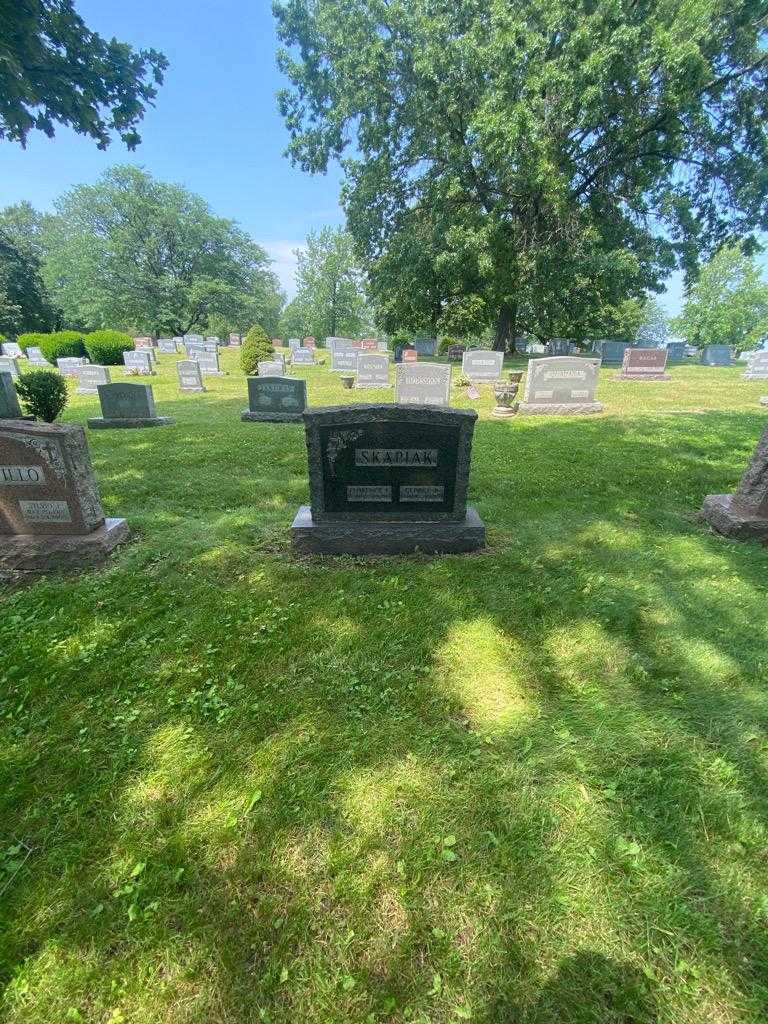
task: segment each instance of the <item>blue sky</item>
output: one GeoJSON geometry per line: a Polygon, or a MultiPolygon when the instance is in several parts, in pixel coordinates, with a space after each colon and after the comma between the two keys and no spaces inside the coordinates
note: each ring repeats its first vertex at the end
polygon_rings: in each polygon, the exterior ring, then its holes
{"type": "MultiPolygon", "coordinates": [[[[137,47],[153,47],[165,53],[171,63],[155,104],[139,127],[143,142],[133,154],[116,140],[105,153],[98,150],[94,142],[61,127],[51,141],[39,133],[32,135],[25,151],[16,144],[0,143],[0,207],[26,199],[39,209],[50,209],[55,198],[75,184],[94,181],[106,167],[119,162],[139,164],[161,180],[178,182],[206,198],[215,214],[237,220],[268,251],[289,297],[293,292],[294,250],[312,229],[344,223],[338,201],[340,174],[335,167],[325,176],[305,174],[282,156],[289,138],[276,108],[275,93],[284,84],[274,62],[277,45],[270,0],[77,0],[76,8],[89,27],[107,37],[114,36],[137,47]]],[[[679,311],[680,279],[674,278],[661,302],[673,312],[679,311]]]]}

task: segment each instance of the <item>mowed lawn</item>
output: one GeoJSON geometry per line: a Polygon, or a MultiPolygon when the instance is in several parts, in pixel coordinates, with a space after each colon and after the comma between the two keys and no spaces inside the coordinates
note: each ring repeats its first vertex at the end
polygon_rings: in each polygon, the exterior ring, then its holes
{"type": "MultiPolygon", "coordinates": [[[[768,548],[723,540],[695,521],[704,494],[733,490],[768,420],[757,401],[768,385],[742,380],[743,368],[675,367],[671,383],[613,382],[614,368],[600,374],[601,418],[492,420],[487,390],[478,405],[470,496],[488,525],[488,550],[475,556],[293,560],[288,527],[308,492],[303,429],[295,425],[240,423],[247,388],[234,351],[224,353],[227,377],[208,379],[206,395],[179,395],[172,356],[159,356],[161,375],[152,379],[158,410],[175,421],[161,429],[89,433],[106,513],[128,517],[134,540],[101,570],[2,590],[0,607],[0,1020],[14,1024],[192,1024],[366,1024],[372,1022],[519,1024],[765,1022],[768,1006],[768,548]]],[[[345,392],[326,368],[302,368],[312,405],[392,398],[392,392],[345,392]]],[[[98,411],[96,398],[74,397],[64,419],[81,422],[98,411]]]]}

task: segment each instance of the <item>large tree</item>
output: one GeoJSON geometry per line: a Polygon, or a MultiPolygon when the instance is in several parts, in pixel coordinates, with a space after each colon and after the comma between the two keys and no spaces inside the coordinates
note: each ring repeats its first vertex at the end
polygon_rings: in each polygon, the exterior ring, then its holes
{"type": "Polygon", "coordinates": [[[686,294],[682,312],[673,325],[690,344],[700,347],[712,344],[730,345],[746,351],[753,348],[768,334],[768,287],[754,258],[744,253],[739,246],[731,245],[722,248],[710,259],[686,294]]]}
{"type": "Polygon", "coordinates": [[[0,316],[0,332],[7,334],[17,334],[26,331],[45,331],[53,329],[57,324],[57,315],[41,276],[41,262],[45,253],[41,238],[41,219],[28,203],[0,210],[0,295],[3,299],[3,312],[0,316]]]}
{"type": "Polygon", "coordinates": [[[367,301],[363,278],[354,254],[352,237],[342,229],[327,227],[308,235],[304,248],[297,250],[296,296],[286,308],[281,321],[281,328],[285,333],[306,334],[319,337],[356,334],[368,325],[367,301]]]}
{"type": "Polygon", "coordinates": [[[164,55],[152,49],[135,51],[130,45],[113,39],[108,41],[89,29],[75,11],[72,0],[0,0],[0,138],[25,144],[31,130],[40,130],[53,137],[56,123],[69,126],[79,133],[95,139],[102,150],[109,145],[111,132],[116,132],[131,150],[141,141],[136,128],[156,94],[156,86],[162,83],[167,61],[164,55]]]}
{"type": "Polygon", "coordinates": [[[323,172],[332,158],[341,158],[346,177],[342,200],[374,292],[385,298],[391,316],[401,307],[415,319],[438,321],[445,307],[475,295],[496,325],[499,346],[524,329],[540,336],[566,334],[578,337],[607,328],[623,301],[656,290],[675,262],[693,276],[700,258],[728,240],[767,226],[766,127],[768,57],[762,47],[764,0],[713,0],[705,4],[672,4],[649,0],[441,0],[276,0],[274,8],[282,41],[281,65],[293,84],[279,100],[291,135],[290,154],[305,170],[323,172]],[[424,291],[413,292],[413,267],[405,256],[426,236],[424,291]]]}
{"type": "Polygon", "coordinates": [[[141,169],[123,166],[109,169],[95,185],[77,186],[56,203],[57,216],[46,226],[47,257],[42,271],[53,297],[71,323],[87,328],[116,327],[174,335],[195,329],[221,329],[222,323],[243,331],[254,322],[275,324],[283,301],[276,277],[269,268],[267,253],[232,221],[214,216],[205,201],[180,186],[158,182],[141,169]]]}

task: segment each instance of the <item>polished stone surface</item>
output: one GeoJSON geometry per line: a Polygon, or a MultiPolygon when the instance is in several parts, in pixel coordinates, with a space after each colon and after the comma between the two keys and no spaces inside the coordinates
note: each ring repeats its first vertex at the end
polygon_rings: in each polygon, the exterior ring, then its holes
{"type": "Polygon", "coordinates": [[[599,413],[604,408],[595,398],[601,361],[597,358],[587,357],[563,356],[529,360],[523,399],[518,409],[521,415],[581,415],[599,413]]]}
{"type": "Polygon", "coordinates": [[[474,382],[489,382],[497,380],[501,376],[503,361],[503,353],[490,350],[468,350],[462,356],[462,373],[474,382]]]}
{"type": "Polygon", "coordinates": [[[704,348],[701,353],[700,362],[701,364],[713,366],[731,366],[731,351],[728,346],[720,345],[711,345],[704,348]]]}
{"type": "Polygon", "coordinates": [[[241,417],[243,421],[289,422],[303,422],[303,413],[306,407],[306,383],[303,379],[283,377],[259,377],[248,377],[249,409],[244,411],[241,417]]]}
{"type": "Polygon", "coordinates": [[[399,404],[442,406],[448,406],[450,402],[451,369],[448,365],[432,363],[422,364],[400,364],[396,366],[395,379],[395,402],[399,404]]]}
{"type": "Polygon", "coordinates": [[[621,371],[613,378],[617,380],[637,380],[668,381],[672,378],[665,372],[667,361],[667,350],[656,348],[627,348],[624,353],[621,371]]]}

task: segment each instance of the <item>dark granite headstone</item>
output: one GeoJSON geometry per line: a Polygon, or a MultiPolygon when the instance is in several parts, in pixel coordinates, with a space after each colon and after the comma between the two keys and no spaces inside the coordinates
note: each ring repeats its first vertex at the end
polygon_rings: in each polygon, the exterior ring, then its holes
{"type": "Polygon", "coordinates": [[[641,348],[627,348],[624,353],[622,366],[620,371],[613,379],[622,380],[668,381],[672,378],[666,373],[667,353],[666,348],[641,348]]]}
{"type": "Polygon", "coordinates": [[[561,338],[551,338],[546,347],[547,355],[551,357],[566,356],[570,355],[572,350],[572,343],[569,339],[561,338]]]}
{"type": "Polygon", "coordinates": [[[302,422],[302,415],[306,407],[306,380],[294,378],[269,376],[265,377],[248,377],[249,410],[242,412],[242,421],[293,422],[302,422]]]}
{"type": "Polygon", "coordinates": [[[477,349],[464,352],[462,363],[462,373],[473,382],[490,382],[498,380],[501,375],[503,363],[503,353],[499,351],[477,349]]]}
{"type": "Polygon", "coordinates": [[[466,506],[473,429],[477,416],[476,411],[392,405],[353,405],[310,410],[304,413],[309,461],[311,507],[301,507],[292,527],[293,548],[299,553],[332,554],[391,554],[411,552],[453,552],[475,550],[484,544],[484,527],[475,510],[466,506]]]}
{"type": "Polygon", "coordinates": [[[600,340],[595,343],[595,354],[601,358],[603,365],[614,364],[622,364],[625,351],[632,346],[627,342],[616,340],[600,340]]]}
{"type": "Polygon", "coordinates": [[[518,408],[522,415],[572,415],[600,413],[604,406],[595,400],[595,395],[600,365],[600,359],[570,356],[533,359],[529,361],[523,401],[518,408]]]}
{"type": "Polygon", "coordinates": [[[447,357],[449,361],[461,362],[466,351],[465,346],[459,344],[448,346],[447,353],[447,357]]]}
{"type": "Polygon", "coordinates": [[[170,418],[157,416],[151,385],[143,384],[114,383],[99,386],[98,391],[103,417],[88,419],[88,426],[94,429],[117,428],[137,428],[159,426],[171,423],[170,418]]]}
{"type": "Polygon", "coordinates": [[[412,341],[412,344],[420,356],[432,357],[437,354],[437,340],[433,338],[417,338],[412,341]]]}
{"type": "Polygon", "coordinates": [[[22,419],[22,412],[18,400],[18,396],[14,386],[12,374],[5,372],[0,372],[0,419],[22,419]]]}
{"type": "Polygon", "coordinates": [[[18,420],[2,420],[0,424],[0,571],[13,573],[87,565],[102,560],[129,533],[124,519],[105,520],[91,465],[88,447],[82,426],[34,423],[18,420]]]}
{"type": "Polygon", "coordinates": [[[715,366],[731,366],[731,351],[728,346],[720,345],[711,345],[705,347],[702,351],[700,359],[700,363],[704,365],[715,366]]]}
{"type": "Polygon", "coordinates": [[[685,342],[669,342],[666,347],[668,364],[683,362],[685,357],[685,342]]]}
{"type": "Polygon", "coordinates": [[[395,404],[443,406],[449,406],[451,367],[444,364],[425,364],[414,365],[401,364],[396,367],[395,388],[395,404]]]}
{"type": "Polygon", "coordinates": [[[526,354],[528,350],[528,340],[523,337],[517,337],[514,342],[514,347],[515,351],[519,354],[526,354]]]}
{"type": "Polygon", "coordinates": [[[736,539],[768,539],[768,427],[766,427],[738,488],[734,494],[709,495],[704,500],[701,517],[720,533],[736,539]]]}
{"type": "Polygon", "coordinates": [[[111,380],[109,368],[103,366],[88,364],[77,368],[76,373],[77,383],[76,390],[76,394],[97,394],[99,384],[109,384],[111,380]]]}
{"type": "Polygon", "coordinates": [[[386,388],[390,387],[389,378],[389,361],[387,356],[377,352],[363,351],[358,354],[357,361],[357,374],[355,388],[386,388]]]}
{"type": "Polygon", "coordinates": [[[193,360],[180,360],[176,363],[180,390],[192,392],[204,392],[205,390],[202,380],[199,364],[193,360]]]}

